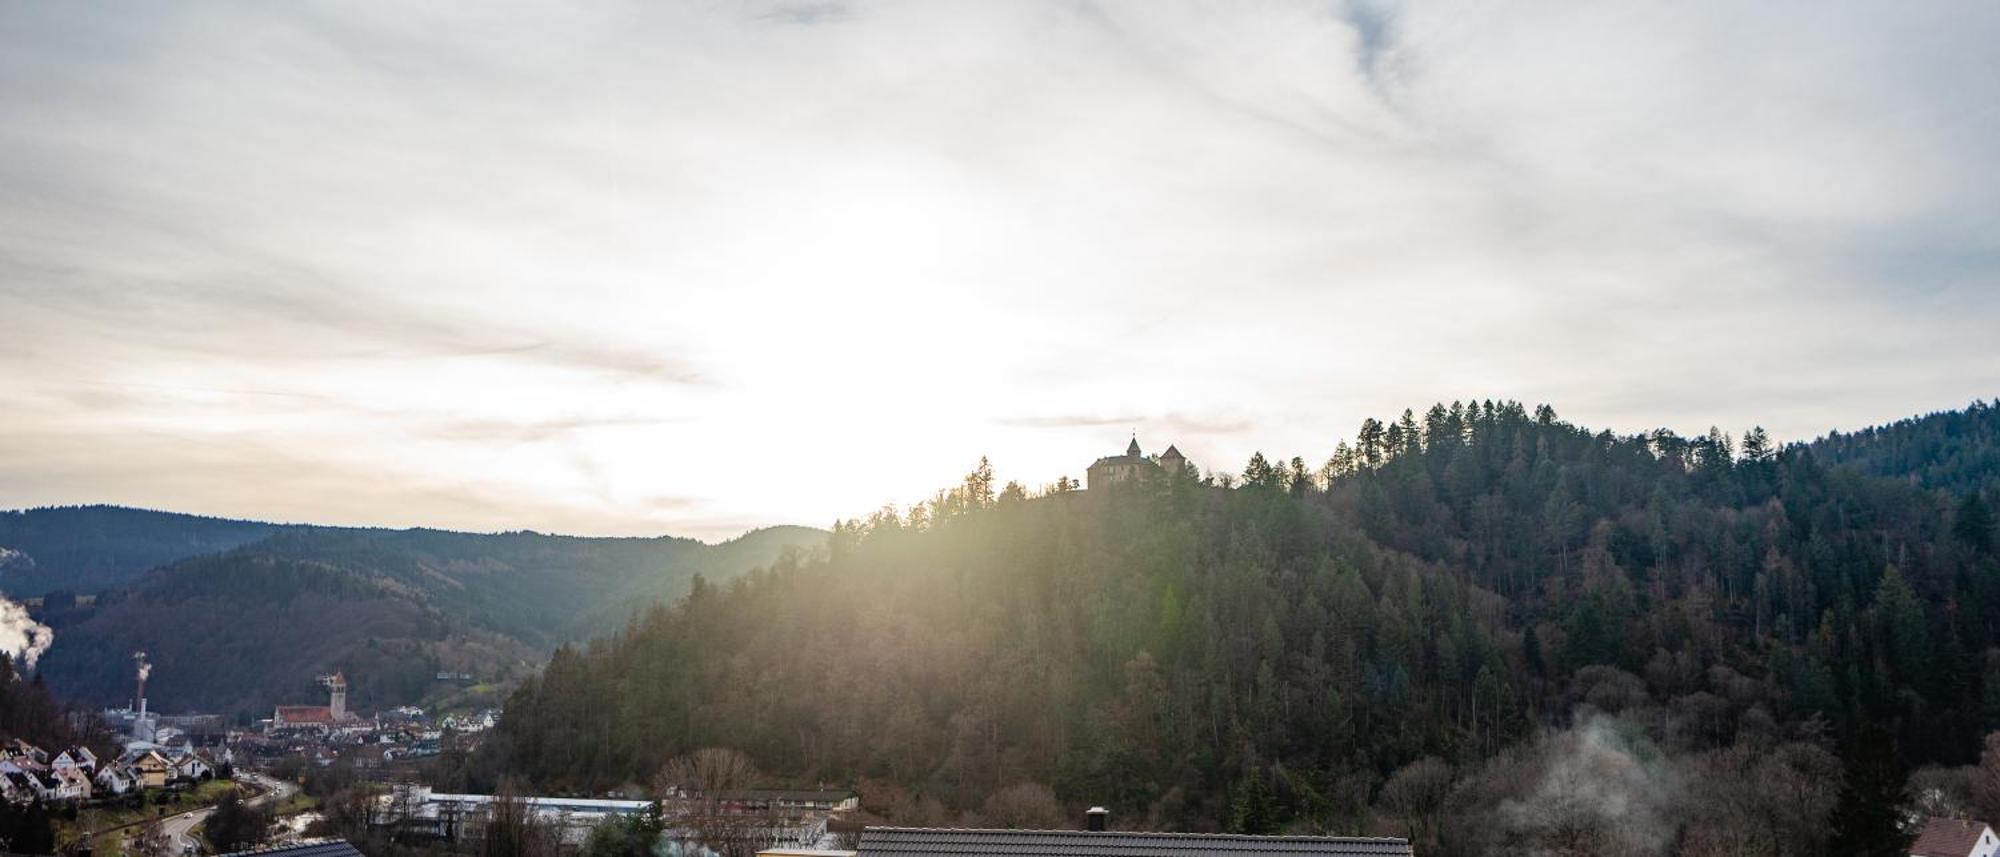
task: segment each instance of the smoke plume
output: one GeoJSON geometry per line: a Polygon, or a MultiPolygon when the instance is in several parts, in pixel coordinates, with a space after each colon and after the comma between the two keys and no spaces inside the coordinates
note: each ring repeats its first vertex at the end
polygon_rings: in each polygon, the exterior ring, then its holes
{"type": "Polygon", "coordinates": [[[10,653],[22,669],[31,669],[53,642],[54,634],[50,628],[34,620],[24,606],[0,597],[0,649],[10,653]]]}
{"type": "Polygon", "coordinates": [[[1673,804],[1681,792],[1681,776],[1643,737],[1629,736],[1614,719],[1596,714],[1577,727],[1545,738],[1535,750],[1544,764],[1528,795],[1504,804],[1500,813],[1518,853],[1535,855],[1584,854],[1660,855],[1666,852],[1674,837],[1673,804]]]}

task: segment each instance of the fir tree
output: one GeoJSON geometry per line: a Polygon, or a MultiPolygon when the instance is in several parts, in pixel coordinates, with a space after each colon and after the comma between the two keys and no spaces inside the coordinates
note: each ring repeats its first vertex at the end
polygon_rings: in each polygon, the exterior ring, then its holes
{"type": "Polygon", "coordinates": [[[1279,826],[1264,770],[1252,769],[1239,784],[1236,798],[1232,806],[1230,829],[1234,833],[1257,835],[1270,835],[1278,832],[1279,826]]]}

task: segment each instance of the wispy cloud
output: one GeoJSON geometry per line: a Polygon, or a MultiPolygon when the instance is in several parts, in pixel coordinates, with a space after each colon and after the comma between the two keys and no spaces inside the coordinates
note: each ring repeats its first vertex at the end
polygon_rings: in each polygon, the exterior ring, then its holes
{"type": "Polygon", "coordinates": [[[989,453],[1008,478],[1047,483],[1138,433],[1230,471],[1252,450],[1319,457],[1367,416],[1471,396],[1551,401],[1569,418],[1623,430],[1760,423],[1792,438],[1995,395],[2000,304],[2000,175],[1988,166],[2000,128],[2000,9],[1967,1],[1905,6],[1317,2],[1259,4],[775,2],[749,4],[550,6],[12,4],[0,8],[0,483],[0,505],[117,499],[220,513],[617,532],[691,531],[787,521],[814,523],[925,495],[989,453]]]}
{"type": "Polygon", "coordinates": [[[1161,414],[1097,415],[1084,414],[1066,415],[1043,415],[1006,418],[995,421],[1000,425],[1016,428],[1067,430],[1109,428],[1126,428],[1135,432],[1142,427],[1152,434],[1174,436],[1201,435],[1242,435],[1254,430],[1257,422],[1244,416],[1194,415],[1165,413],[1161,414]]]}
{"type": "Polygon", "coordinates": [[[847,20],[854,14],[853,5],[845,2],[780,2],[757,15],[758,20],[804,25],[817,25],[835,23],[847,20]]]}
{"type": "Polygon", "coordinates": [[[78,329],[145,333],[140,342],[166,350],[240,359],[372,357],[417,358],[498,356],[556,367],[677,384],[703,384],[709,381],[691,362],[658,348],[621,347],[581,331],[559,332],[478,307],[432,307],[334,280],[302,267],[257,258],[251,253],[217,249],[201,260],[199,271],[115,270],[23,258],[31,251],[0,238],[0,248],[18,251],[0,257],[0,298],[20,312],[38,310],[64,319],[64,324],[24,332],[31,340],[71,336],[78,329]]]}

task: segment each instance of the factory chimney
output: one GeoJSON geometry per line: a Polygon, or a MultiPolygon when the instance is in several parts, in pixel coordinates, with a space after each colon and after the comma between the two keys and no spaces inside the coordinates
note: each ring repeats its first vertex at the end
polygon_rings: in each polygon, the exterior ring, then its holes
{"type": "Polygon", "coordinates": [[[136,711],[138,718],[143,719],[146,713],[147,704],[145,686],[151,667],[147,660],[145,652],[139,651],[134,654],[133,658],[136,663],[137,687],[136,700],[136,711]]]}

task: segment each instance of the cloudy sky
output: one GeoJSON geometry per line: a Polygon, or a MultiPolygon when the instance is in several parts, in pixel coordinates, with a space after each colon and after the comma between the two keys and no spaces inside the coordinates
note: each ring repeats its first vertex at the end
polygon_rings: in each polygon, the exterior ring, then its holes
{"type": "Polygon", "coordinates": [[[1253,449],[1321,460],[1365,418],[1470,396],[1552,403],[1567,420],[1621,431],[1765,427],[1789,441],[2000,395],[2000,5],[1989,3],[905,3],[5,3],[0,21],[0,507],[109,502],[266,519],[718,538],[774,522],[818,524],[925,497],[989,454],[1001,476],[1040,486],[1138,438],[1152,452],[1172,441],[1207,468],[1236,470],[1253,449]]]}

